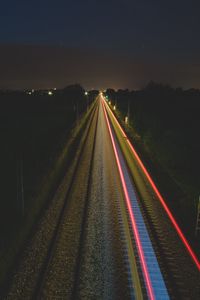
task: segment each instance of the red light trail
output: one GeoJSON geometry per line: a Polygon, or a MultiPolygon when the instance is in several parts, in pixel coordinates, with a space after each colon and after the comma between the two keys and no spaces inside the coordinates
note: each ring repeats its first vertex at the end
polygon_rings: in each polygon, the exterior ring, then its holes
{"type": "Polygon", "coordinates": [[[105,107],[105,105],[103,101],[102,100],[103,108],[108,128],[112,143],[116,160],[123,188],[125,196],[125,198],[131,221],[131,223],[135,237],[139,255],[143,272],[144,276],[147,286],[148,293],[151,300],[155,300],[155,299],[151,282],[143,251],[138,231],[136,223],[133,212],[131,206],[131,202],[128,193],[124,177],[119,159],[115,143],[110,125],[105,107]]]}
{"type": "Polygon", "coordinates": [[[123,137],[125,137],[128,144],[137,161],[147,178],[150,184],[158,198],[168,216],[174,227],[176,231],[186,248],[191,257],[200,272],[200,262],[192,249],[183,233],[175,219],[172,213],[168,207],[165,201],[161,195],[153,180],[144,165],[140,158],[124,131],[113,113],[105,101],[104,102],[112,115],[115,121],[123,135],[123,137]]]}

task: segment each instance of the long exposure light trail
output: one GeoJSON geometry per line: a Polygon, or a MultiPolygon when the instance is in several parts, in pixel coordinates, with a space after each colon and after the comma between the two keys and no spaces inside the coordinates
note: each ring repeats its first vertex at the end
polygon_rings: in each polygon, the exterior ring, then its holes
{"type": "Polygon", "coordinates": [[[186,248],[188,252],[198,269],[200,272],[200,262],[197,257],[183,233],[173,215],[166,203],[164,199],[161,195],[159,191],[149,173],[140,158],[127,136],[112,111],[104,99],[104,103],[114,119],[124,138],[126,138],[126,141],[130,148],[138,163],[143,171],[151,186],[158,198],[168,216],[174,227],[176,231],[186,248]]]}
{"type": "Polygon", "coordinates": [[[104,102],[102,100],[103,108],[104,112],[109,132],[111,139],[118,168],[123,189],[128,210],[130,216],[131,222],[132,227],[136,241],[138,251],[145,280],[149,297],[149,299],[153,300],[155,299],[153,290],[148,270],[140,239],[136,223],[133,212],[131,206],[131,202],[128,193],[124,177],[121,166],[116,147],[112,132],[106,111],[104,102]]]}

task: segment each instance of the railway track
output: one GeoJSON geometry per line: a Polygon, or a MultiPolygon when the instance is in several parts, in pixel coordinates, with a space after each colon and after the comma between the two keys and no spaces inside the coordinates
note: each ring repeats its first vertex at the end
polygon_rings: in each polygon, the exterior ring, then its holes
{"type": "MultiPolygon", "coordinates": [[[[77,162],[75,170],[71,180],[70,187],[66,196],[66,200],[60,214],[59,221],[50,246],[48,251],[48,255],[45,261],[32,299],[45,299],[49,297],[52,298],[54,297],[59,298],[75,299],[76,291],[81,260],[81,251],[83,247],[84,239],[84,232],[87,220],[87,213],[89,202],[89,195],[91,179],[91,172],[95,147],[97,122],[98,122],[98,107],[97,107],[91,120],[86,137],[85,141],[82,147],[81,153],[77,162]],[[67,220],[69,215],[74,213],[71,211],[76,208],[72,205],[70,206],[69,202],[74,196],[73,191],[74,185],[75,187],[78,181],[77,178],[78,177],[77,173],[80,172],[80,168],[81,160],[85,160],[83,157],[88,141],[93,140],[93,145],[91,151],[90,160],[88,160],[89,166],[84,182],[81,182],[81,185],[85,185],[84,195],[83,193],[80,205],[81,205],[81,209],[79,213],[79,220],[76,220],[76,228],[74,232],[79,236],[77,242],[78,242],[74,248],[75,258],[74,256],[73,262],[74,266],[71,266],[70,276],[72,280],[72,285],[68,288],[67,293],[63,284],[63,289],[56,290],[56,286],[53,287],[53,295],[52,292],[49,296],[49,286],[48,281],[53,278],[48,273],[59,273],[61,270],[52,270],[57,267],[52,261],[58,259],[56,260],[62,261],[60,254],[62,253],[64,260],[66,254],[64,250],[63,250],[65,245],[63,245],[62,238],[63,234],[68,234],[69,230],[70,229],[66,230],[64,223],[68,222],[67,220]],[[59,238],[62,241],[59,244],[59,238]],[[58,257],[55,256],[59,253],[58,257]]],[[[64,278],[62,278],[64,283],[64,278]]],[[[56,281],[57,286],[58,281],[56,281]]],[[[65,272],[67,273],[67,269],[65,272]]]]}
{"type": "MultiPolygon", "coordinates": [[[[116,148],[121,148],[116,150],[122,170],[123,176],[125,176],[125,182],[127,190],[129,190],[129,185],[134,187],[135,201],[137,208],[131,201],[132,211],[135,212],[139,208],[143,220],[147,230],[157,262],[165,284],[168,295],[171,299],[199,299],[200,295],[199,287],[199,281],[200,279],[199,272],[178,236],[175,230],[162,207],[144,174],[141,169],[140,165],[135,162],[134,157],[130,150],[124,146],[126,140],[124,133],[120,138],[120,134],[116,129],[114,122],[114,118],[111,113],[109,107],[105,104],[106,109],[109,117],[108,121],[110,126],[116,148]],[[124,153],[120,158],[120,151],[124,153]],[[127,178],[126,169],[130,180],[127,178]],[[123,157],[125,157],[125,161],[123,163],[123,157]]],[[[153,299],[166,299],[154,295],[150,296],[150,293],[147,293],[148,298],[153,299]]],[[[141,258],[138,267],[138,273],[144,277],[144,270],[141,272],[141,258]]],[[[136,245],[135,233],[132,236],[132,244],[136,245]]],[[[129,230],[133,233],[133,229],[129,221],[129,230]]],[[[130,222],[130,214],[127,208],[127,217],[130,222]]],[[[141,279],[141,289],[144,285],[141,279]]],[[[151,265],[148,269],[151,274],[151,265]]],[[[139,232],[141,238],[144,234],[139,232]]],[[[152,284],[152,290],[156,291],[152,284]]],[[[138,231],[139,231],[140,226],[139,224],[138,231]]],[[[137,253],[138,249],[134,252],[137,253]]],[[[130,191],[128,196],[130,197],[130,191]]]]}
{"type": "Polygon", "coordinates": [[[199,274],[177,236],[177,234],[168,219],[140,167],[124,145],[127,141],[125,137],[120,135],[109,109],[100,97],[90,117],[72,172],[66,188],[64,180],[61,195],[65,199],[61,201],[56,197],[52,212],[40,234],[39,243],[37,237],[34,247],[28,249],[28,254],[30,258],[33,250],[34,259],[28,260],[22,266],[15,279],[19,280],[10,291],[5,299],[118,299],[148,299],[152,300],[183,299],[199,299],[197,286],[199,274]],[[51,234],[46,242],[46,232],[51,230],[51,234]],[[41,245],[43,237],[45,245],[43,254],[41,245]],[[49,229],[48,222],[56,223],[53,227],[49,229]],[[60,203],[57,208],[56,199],[60,203]],[[38,265],[34,270],[34,262],[38,265]],[[24,269],[28,276],[23,275],[24,269]],[[53,213],[56,207],[57,214],[53,213]],[[186,264],[181,267],[185,260],[186,264]]]}
{"type": "MultiPolygon", "coordinates": [[[[169,299],[168,293],[165,284],[163,277],[158,264],[157,259],[150,240],[136,197],[136,194],[132,184],[128,169],[125,163],[122,152],[117,142],[113,129],[110,124],[109,121],[104,104],[103,103],[104,108],[105,116],[110,134],[117,164],[121,180],[122,186],[124,193],[124,199],[126,203],[127,212],[129,223],[130,228],[131,226],[131,236],[132,240],[134,239],[133,244],[136,244],[137,255],[139,256],[140,262],[139,266],[136,265],[136,259],[134,263],[135,265],[135,272],[132,271],[133,284],[134,288],[134,292],[138,300],[142,298],[144,293],[141,292],[141,288],[145,286],[146,288],[146,293],[151,300],[156,299],[169,299]],[[142,279],[139,274],[138,269],[142,271],[142,279]],[[141,280],[143,284],[139,284],[141,280]],[[137,281],[135,280],[137,275],[137,281]],[[136,281],[138,283],[136,286],[136,281]]],[[[132,260],[131,265],[134,264],[132,260]]],[[[129,232],[127,229],[127,235],[129,232]]],[[[130,258],[131,250],[130,252],[129,256],[130,258]]],[[[132,254],[135,256],[135,253],[132,254]]]]}
{"type": "Polygon", "coordinates": [[[84,241],[85,241],[86,229],[88,213],[90,202],[90,196],[92,177],[92,171],[94,163],[94,158],[96,139],[97,131],[98,117],[99,107],[98,105],[97,114],[97,119],[96,121],[94,139],[92,147],[92,152],[89,170],[89,175],[87,184],[87,188],[84,207],[82,220],[81,225],[81,230],[79,243],[78,247],[78,251],[76,267],[75,273],[73,286],[72,295],[71,299],[77,299],[77,295],[78,289],[80,282],[80,275],[81,265],[83,257],[84,241]]]}
{"type": "Polygon", "coordinates": [[[50,206],[45,213],[38,225],[33,236],[27,244],[20,258],[9,279],[9,283],[5,288],[1,290],[1,299],[35,299],[40,292],[40,287],[43,281],[43,277],[48,263],[51,258],[56,241],[56,237],[62,222],[63,217],[68,205],[68,197],[72,188],[72,185],[75,179],[75,174],[77,173],[86,143],[88,142],[88,138],[96,118],[97,118],[97,103],[92,111],[88,121],[88,123],[82,136],[80,143],[81,147],[74,156],[74,162],[58,189],[50,206]]]}

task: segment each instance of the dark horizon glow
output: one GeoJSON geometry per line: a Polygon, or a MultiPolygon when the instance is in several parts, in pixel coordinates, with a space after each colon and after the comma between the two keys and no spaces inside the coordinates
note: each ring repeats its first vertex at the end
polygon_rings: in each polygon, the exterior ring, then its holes
{"type": "Polygon", "coordinates": [[[69,48],[57,46],[19,45],[0,45],[0,88],[23,89],[35,89],[62,88],[69,84],[80,83],[85,89],[97,89],[102,90],[109,87],[114,89],[125,88],[136,90],[143,88],[152,80],[156,82],[172,85],[174,87],[183,87],[184,89],[195,88],[200,88],[200,64],[182,63],[164,63],[158,60],[150,61],[135,57],[127,56],[111,51],[100,51],[94,48],[89,49],[73,48],[69,48]]]}

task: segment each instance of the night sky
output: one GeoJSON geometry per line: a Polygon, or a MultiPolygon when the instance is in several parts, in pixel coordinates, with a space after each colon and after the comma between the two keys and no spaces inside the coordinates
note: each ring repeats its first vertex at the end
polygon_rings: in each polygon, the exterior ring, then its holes
{"type": "Polygon", "coordinates": [[[55,1],[39,0],[9,0],[1,2],[0,17],[0,88],[38,88],[61,87],[68,84],[78,82],[88,88],[105,88],[105,87],[138,89],[145,85],[148,81],[152,80],[186,88],[194,87],[200,89],[200,1],[194,1],[120,0],[95,1],[89,0],[55,1]]]}

